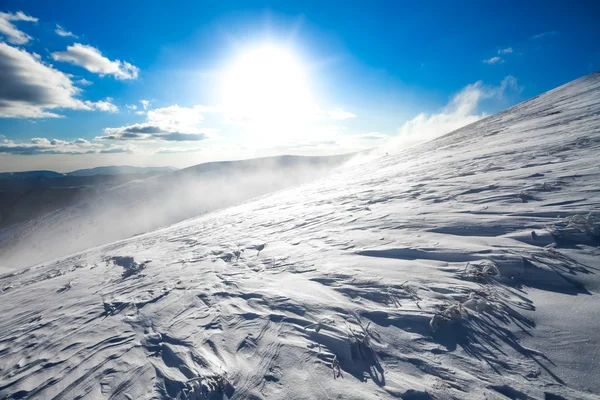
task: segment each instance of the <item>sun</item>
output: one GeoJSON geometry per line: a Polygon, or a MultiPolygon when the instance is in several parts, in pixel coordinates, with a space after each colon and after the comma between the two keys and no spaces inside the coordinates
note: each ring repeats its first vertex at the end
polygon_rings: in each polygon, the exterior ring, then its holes
{"type": "Polygon", "coordinates": [[[313,106],[308,79],[307,68],[290,49],[270,44],[265,44],[260,46],[247,49],[239,54],[229,68],[225,70],[223,85],[223,101],[228,114],[235,120],[259,122],[263,124],[275,124],[280,121],[288,123],[309,118],[313,106]]]}

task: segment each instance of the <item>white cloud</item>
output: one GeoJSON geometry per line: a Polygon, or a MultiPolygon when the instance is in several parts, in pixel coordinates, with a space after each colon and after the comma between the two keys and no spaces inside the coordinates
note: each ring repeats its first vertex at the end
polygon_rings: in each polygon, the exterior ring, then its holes
{"type": "Polygon", "coordinates": [[[53,60],[71,63],[80,66],[93,73],[99,74],[101,76],[108,75],[112,75],[117,79],[123,80],[134,79],[138,78],[139,69],[130,63],[118,60],[113,61],[103,56],[99,50],[91,46],[75,43],[74,45],[68,46],[66,51],[52,53],[53,60]]]}
{"type": "Polygon", "coordinates": [[[483,63],[488,64],[492,64],[503,63],[504,61],[504,60],[497,56],[493,56],[495,57],[491,57],[490,59],[482,60],[483,63]]]}
{"type": "Polygon", "coordinates": [[[40,61],[35,55],[0,42],[0,102],[0,118],[25,118],[62,117],[51,110],[58,109],[100,110],[113,111],[115,106],[108,101],[93,102],[81,100],[75,97],[81,93],[81,89],[75,86],[69,76],[40,61]]]}
{"type": "Polygon", "coordinates": [[[132,140],[175,141],[200,141],[208,139],[217,131],[213,129],[194,129],[193,132],[186,132],[172,131],[150,123],[144,123],[140,124],[136,124],[114,128],[104,128],[104,135],[94,138],[97,140],[121,140],[119,141],[132,140]]]}
{"type": "Polygon", "coordinates": [[[498,54],[502,55],[503,54],[508,54],[513,53],[513,51],[512,47],[508,47],[508,48],[498,50],[498,54]]]}
{"type": "Polygon", "coordinates": [[[56,24],[56,26],[55,33],[62,37],[69,37],[78,38],[78,36],[69,31],[67,31],[60,26],[61,25],[56,24]]]}
{"type": "Polygon", "coordinates": [[[11,140],[0,140],[0,154],[27,155],[50,154],[100,154],[113,153],[132,152],[128,147],[115,145],[114,144],[108,145],[97,143],[92,143],[82,138],[72,141],[68,141],[57,139],[37,138],[33,138],[26,142],[22,142],[18,143],[11,140]]]}
{"type": "Polygon", "coordinates": [[[511,76],[507,76],[498,87],[485,86],[481,81],[468,85],[455,95],[440,113],[428,115],[423,112],[411,120],[404,123],[398,131],[398,135],[394,142],[399,143],[410,144],[430,140],[477,121],[487,115],[477,111],[481,100],[493,98],[500,99],[509,91],[513,93],[519,93],[523,89],[518,86],[517,80],[511,76]]]}
{"type": "Polygon", "coordinates": [[[146,111],[140,110],[138,111],[136,111],[135,114],[138,115],[145,115],[146,113],[146,111]]]}
{"type": "Polygon", "coordinates": [[[147,121],[140,124],[135,124],[113,128],[104,128],[104,135],[95,138],[99,140],[144,140],[167,141],[196,141],[205,140],[216,134],[218,130],[207,128],[199,128],[198,124],[203,121],[203,112],[214,110],[213,108],[199,105],[191,107],[181,107],[177,105],[170,106],[147,111],[147,121]]]}
{"type": "Polygon", "coordinates": [[[77,84],[83,86],[88,86],[93,84],[94,83],[84,78],[83,78],[76,81],[74,82],[77,84]]]}
{"type": "Polygon", "coordinates": [[[175,105],[167,107],[151,110],[147,112],[147,118],[149,122],[160,126],[179,127],[183,126],[187,127],[194,126],[201,122],[204,118],[202,114],[204,107],[199,105],[188,108],[175,105]]]}
{"type": "Polygon", "coordinates": [[[50,140],[49,140],[46,138],[34,138],[30,139],[31,144],[46,146],[50,146],[50,140]]]}
{"type": "Polygon", "coordinates": [[[137,106],[134,104],[131,105],[127,104],[126,107],[131,110],[137,110],[137,106]]]}
{"type": "Polygon", "coordinates": [[[112,98],[107,98],[106,100],[102,100],[95,102],[85,101],[85,103],[88,107],[102,111],[114,113],[118,112],[118,107],[112,103],[112,98]]]}
{"type": "Polygon", "coordinates": [[[10,13],[0,12],[0,35],[4,36],[9,43],[16,44],[18,45],[27,43],[31,38],[31,37],[18,29],[15,26],[12,22],[17,21],[33,22],[37,22],[38,19],[27,15],[20,11],[16,13],[10,13]]]}
{"type": "Polygon", "coordinates": [[[336,108],[328,113],[330,119],[337,120],[343,120],[352,118],[356,118],[356,115],[352,113],[345,111],[344,110],[340,108],[336,108]]]}
{"type": "Polygon", "coordinates": [[[144,110],[147,110],[151,102],[148,100],[140,100],[140,102],[142,105],[144,110]]]}
{"type": "Polygon", "coordinates": [[[547,31],[545,32],[533,35],[532,38],[533,39],[539,39],[544,37],[553,36],[554,36],[558,33],[555,31],[547,31]]]}

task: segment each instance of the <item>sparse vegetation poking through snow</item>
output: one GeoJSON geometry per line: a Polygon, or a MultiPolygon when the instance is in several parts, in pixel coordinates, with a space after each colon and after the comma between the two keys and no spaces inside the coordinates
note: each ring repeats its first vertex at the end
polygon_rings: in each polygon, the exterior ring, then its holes
{"type": "Polygon", "coordinates": [[[526,191],[522,191],[518,193],[517,197],[524,203],[526,203],[532,200],[537,200],[537,198],[528,192],[526,191]]]}
{"type": "Polygon", "coordinates": [[[358,349],[358,356],[363,360],[371,360],[376,361],[376,354],[372,347],[371,339],[376,338],[377,334],[373,331],[369,330],[371,323],[369,321],[365,327],[358,318],[349,318],[345,323],[351,345],[358,349]],[[348,322],[354,320],[355,324],[361,329],[354,329],[348,322]]]}
{"type": "Polygon", "coordinates": [[[331,367],[333,371],[333,375],[334,379],[337,379],[339,377],[343,378],[343,376],[340,365],[339,360],[338,360],[336,355],[334,355],[334,356],[331,363],[331,367]]]}
{"type": "MultiPolygon", "coordinates": [[[[399,308],[403,306],[402,305],[397,296],[392,289],[393,288],[388,287],[387,290],[388,295],[390,304],[394,305],[399,308]]],[[[418,307],[418,302],[417,305],[418,307]]]]}
{"type": "Polygon", "coordinates": [[[243,251],[244,250],[239,248],[241,247],[238,245],[237,246],[237,251],[236,249],[233,253],[236,258],[235,261],[236,264],[238,262],[243,251]]]}
{"type": "Polygon", "coordinates": [[[462,303],[454,303],[456,304],[447,305],[442,307],[441,311],[435,314],[430,321],[430,325],[431,329],[435,332],[439,330],[443,325],[451,321],[462,319],[464,317],[468,316],[468,312],[462,303]]]}
{"type": "Polygon", "coordinates": [[[558,242],[563,241],[586,244],[597,244],[600,240],[600,214],[589,212],[587,215],[577,214],[569,216],[555,223],[550,229],[552,235],[556,238],[558,242]]]}
{"type": "MultiPolygon", "coordinates": [[[[405,281],[398,287],[402,290],[409,295],[409,296],[415,303],[418,308],[421,309],[419,302],[421,300],[415,288],[407,284],[408,282],[409,281],[405,281]]],[[[397,301],[394,297],[394,300],[397,304],[397,301]]]]}
{"type": "Polygon", "coordinates": [[[203,376],[190,379],[185,383],[185,385],[177,399],[186,400],[219,400],[225,398],[231,390],[232,387],[228,380],[226,372],[222,374],[215,374],[208,376],[203,376]]]}
{"type": "Polygon", "coordinates": [[[462,276],[468,279],[482,281],[495,276],[499,276],[500,274],[499,270],[493,262],[488,260],[483,262],[476,263],[472,262],[467,262],[463,271],[462,276]]]}
{"type": "Polygon", "coordinates": [[[468,299],[461,304],[464,309],[468,309],[478,313],[482,313],[489,310],[491,306],[485,298],[479,295],[474,292],[471,292],[468,299]]]}
{"type": "Polygon", "coordinates": [[[538,189],[540,191],[553,191],[560,190],[560,186],[561,182],[554,182],[544,181],[538,189]]]}
{"type": "Polygon", "coordinates": [[[343,328],[334,327],[334,320],[325,320],[305,326],[304,330],[310,333],[309,337],[316,343],[310,343],[309,348],[318,348],[316,356],[332,369],[334,380],[343,376],[342,370],[350,373],[357,378],[363,381],[369,376],[379,385],[384,384],[383,371],[374,348],[374,344],[382,340],[379,335],[371,326],[371,322],[364,325],[357,316],[345,319],[343,328]]]}
{"type": "Polygon", "coordinates": [[[257,250],[257,257],[259,256],[261,251],[266,247],[266,243],[261,243],[263,244],[259,244],[248,247],[248,248],[252,249],[257,250]]]}
{"type": "Polygon", "coordinates": [[[72,288],[72,283],[71,281],[66,284],[58,289],[57,288],[57,293],[61,293],[66,291],[72,288]]]}
{"type": "Polygon", "coordinates": [[[125,309],[129,306],[129,303],[118,301],[107,301],[103,299],[103,305],[104,311],[103,315],[108,316],[117,314],[125,309]]]}
{"type": "Polygon", "coordinates": [[[545,251],[552,254],[560,254],[556,249],[557,244],[556,243],[552,243],[543,247],[544,251],[545,251]]]}

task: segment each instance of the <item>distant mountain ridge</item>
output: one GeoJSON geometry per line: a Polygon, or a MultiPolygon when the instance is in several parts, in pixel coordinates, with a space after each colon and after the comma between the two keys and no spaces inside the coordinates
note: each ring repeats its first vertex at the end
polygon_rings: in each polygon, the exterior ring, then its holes
{"type": "Polygon", "coordinates": [[[0,173],[0,179],[19,179],[40,178],[55,178],[64,176],[66,175],[54,171],[44,170],[32,170],[34,171],[14,172],[10,172],[0,173]]]}
{"type": "Polygon", "coordinates": [[[171,172],[177,170],[177,168],[167,166],[165,167],[146,167],[124,166],[102,166],[93,168],[76,170],[66,174],[70,176],[80,176],[103,175],[131,174],[135,174],[153,172],[171,172]]]}
{"type": "Polygon", "coordinates": [[[136,174],[154,172],[171,172],[177,170],[177,168],[167,166],[165,167],[147,167],[125,166],[101,166],[87,169],[81,169],[66,173],[61,173],[48,170],[38,170],[18,172],[10,172],[0,173],[0,179],[16,179],[39,178],[57,178],[67,176],[82,176],[105,175],[136,174]]]}

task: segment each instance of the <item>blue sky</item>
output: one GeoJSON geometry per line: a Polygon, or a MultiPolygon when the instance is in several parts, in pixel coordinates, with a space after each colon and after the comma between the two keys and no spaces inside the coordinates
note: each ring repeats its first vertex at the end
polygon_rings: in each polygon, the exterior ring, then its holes
{"type": "Polygon", "coordinates": [[[0,10],[0,68],[5,89],[0,89],[0,167],[1,171],[39,169],[66,170],[112,164],[187,166],[207,161],[280,154],[332,154],[372,147],[414,143],[444,133],[577,78],[600,69],[600,29],[597,23],[600,7],[597,2],[483,2],[321,1],[198,1],[166,2],[157,1],[49,2],[3,0],[0,10]]]}

